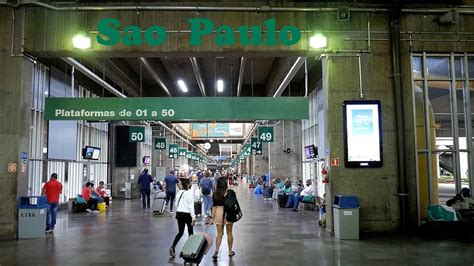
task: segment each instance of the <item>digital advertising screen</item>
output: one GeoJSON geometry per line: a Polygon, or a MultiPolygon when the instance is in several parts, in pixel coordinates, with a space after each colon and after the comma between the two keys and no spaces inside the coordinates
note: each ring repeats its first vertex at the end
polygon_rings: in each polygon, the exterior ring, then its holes
{"type": "Polygon", "coordinates": [[[313,145],[308,145],[310,146],[305,146],[305,154],[307,159],[313,159],[317,157],[318,156],[317,152],[317,148],[313,145]]]}
{"type": "Polygon", "coordinates": [[[361,100],[357,101],[343,101],[344,142],[345,148],[345,166],[349,168],[378,168],[383,166],[382,138],[381,119],[381,105],[379,100],[361,100]]]}

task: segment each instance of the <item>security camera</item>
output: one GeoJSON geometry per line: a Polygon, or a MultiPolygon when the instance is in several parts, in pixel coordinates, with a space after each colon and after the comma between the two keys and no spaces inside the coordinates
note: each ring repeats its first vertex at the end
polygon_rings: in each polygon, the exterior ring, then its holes
{"type": "Polygon", "coordinates": [[[435,19],[439,24],[457,24],[459,21],[459,14],[457,11],[453,10],[449,10],[448,12],[435,19]]]}

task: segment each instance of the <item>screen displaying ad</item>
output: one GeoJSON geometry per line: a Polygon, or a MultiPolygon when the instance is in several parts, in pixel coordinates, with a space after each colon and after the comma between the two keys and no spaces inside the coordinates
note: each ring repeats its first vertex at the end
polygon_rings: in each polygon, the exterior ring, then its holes
{"type": "Polygon", "coordinates": [[[192,123],[192,138],[209,138],[230,137],[243,137],[243,123],[192,123]]]}
{"type": "Polygon", "coordinates": [[[380,116],[380,101],[345,101],[343,105],[344,117],[345,155],[346,167],[382,167],[382,150],[380,116]]]}

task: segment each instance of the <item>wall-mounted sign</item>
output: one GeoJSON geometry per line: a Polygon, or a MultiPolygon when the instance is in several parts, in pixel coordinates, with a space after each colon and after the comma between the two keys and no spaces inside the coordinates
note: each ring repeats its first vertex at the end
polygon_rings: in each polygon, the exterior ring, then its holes
{"type": "Polygon", "coordinates": [[[169,144],[169,158],[176,159],[178,158],[179,148],[178,144],[169,144]]]}
{"type": "Polygon", "coordinates": [[[360,100],[356,101],[343,101],[344,144],[345,154],[345,166],[351,168],[377,168],[383,166],[382,136],[381,119],[381,105],[379,100],[360,100]]]}
{"type": "Polygon", "coordinates": [[[243,123],[193,123],[192,126],[192,138],[225,137],[243,137],[243,123]]]}
{"type": "Polygon", "coordinates": [[[7,168],[9,173],[12,173],[17,172],[17,164],[15,163],[8,163],[8,168],[7,168]]]}
{"type": "Polygon", "coordinates": [[[251,154],[254,155],[261,155],[262,153],[262,142],[258,141],[258,138],[251,138],[251,154]]]}
{"type": "Polygon", "coordinates": [[[105,98],[46,98],[45,109],[45,119],[50,120],[86,120],[129,121],[133,120],[186,121],[204,121],[208,120],[219,121],[247,121],[264,119],[269,120],[296,120],[309,118],[309,102],[307,98],[301,97],[199,97],[190,97],[162,98],[158,97],[134,98],[116,98],[109,97],[105,98]],[[201,108],[204,106],[212,106],[212,108],[201,108]]]}
{"type": "Polygon", "coordinates": [[[166,138],[155,138],[155,149],[161,150],[166,149],[166,142],[167,144],[166,138]]]}
{"type": "Polygon", "coordinates": [[[329,165],[336,167],[340,165],[340,162],[339,157],[335,157],[337,158],[331,158],[330,160],[331,164],[329,165]]]}
{"type": "Polygon", "coordinates": [[[274,136],[273,127],[259,127],[258,130],[258,138],[260,142],[273,142],[274,140],[274,136]]]}
{"type": "Polygon", "coordinates": [[[129,142],[144,142],[145,140],[145,127],[137,127],[133,126],[129,128],[129,142]]]}
{"type": "Polygon", "coordinates": [[[185,148],[179,148],[179,157],[186,157],[186,155],[187,149],[185,148]]]}

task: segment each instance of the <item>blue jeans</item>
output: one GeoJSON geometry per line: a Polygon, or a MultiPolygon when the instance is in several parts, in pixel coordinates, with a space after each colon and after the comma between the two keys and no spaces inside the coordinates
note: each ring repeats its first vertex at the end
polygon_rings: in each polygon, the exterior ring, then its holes
{"type": "Polygon", "coordinates": [[[209,193],[209,195],[204,195],[203,193],[202,198],[204,206],[204,209],[205,215],[210,215],[211,209],[213,205],[212,197],[209,193]]]}
{"type": "Polygon", "coordinates": [[[141,195],[143,208],[147,208],[146,207],[150,208],[150,194],[151,190],[149,189],[142,189],[141,191],[141,195]]]}
{"type": "Polygon", "coordinates": [[[305,197],[301,195],[298,195],[294,197],[294,204],[293,209],[296,209],[297,210],[299,206],[299,204],[302,200],[305,197]]]}
{"type": "Polygon", "coordinates": [[[58,207],[58,203],[48,203],[47,213],[46,218],[46,230],[54,230],[54,229],[56,222],[57,213],[58,207]]]}

